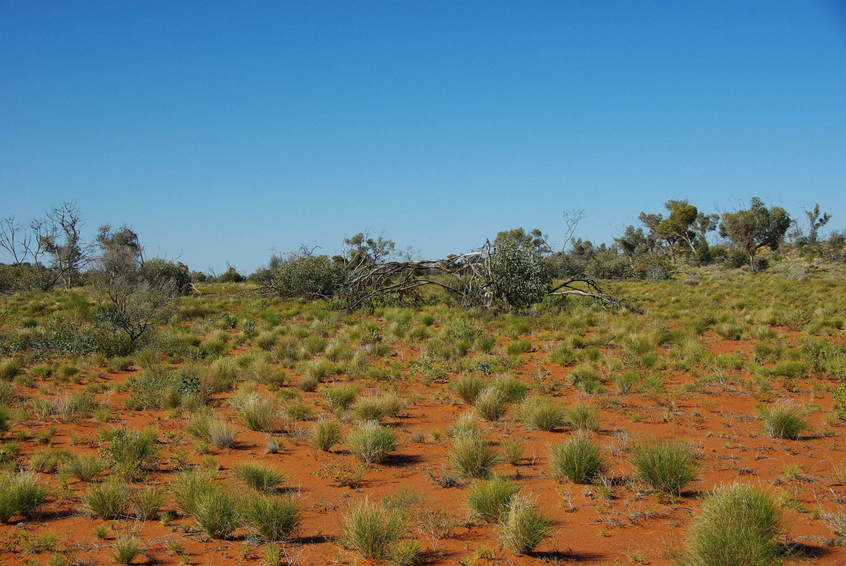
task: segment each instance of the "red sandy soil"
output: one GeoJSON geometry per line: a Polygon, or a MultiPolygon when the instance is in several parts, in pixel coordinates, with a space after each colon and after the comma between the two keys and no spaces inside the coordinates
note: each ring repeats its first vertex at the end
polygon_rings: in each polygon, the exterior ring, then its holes
{"type": "MultiPolygon", "coordinates": [[[[487,547],[489,554],[475,564],[511,564],[670,565],[683,546],[687,528],[707,492],[724,483],[739,481],[764,485],[793,499],[786,514],[788,539],[800,552],[789,564],[846,565],[846,548],[830,545],[833,535],[822,515],[841,511],[846,500],[846,486],[838,485],[832,473],[833,466],[846,462],[840,432],[822,419],[832,411],[830,396],[812,388],[815,380],[802,380],[791,398],[822,408],[810,415],[811,433],[799,441],[772,439],[763,435],[755,410],[760,401],[748,391],[731,385],[711,385],[706,393],[688,393],[665,399],[638,394],[585,396],[562,378],[571,370],[548,362],[544,353],[528,353],[517,377],[530,383],[537,374],[538,360],[550,373],[545,379],[556,384],[557,401],[568,407],[577,401],[595,405],[602,399],[601,426],[594,436],[609,463],[608,477],[620,480],[634,476],[625,447],[628,441],[645,436],[688,440],[702,455],[699,476],[678,501],[662,501],[634,482],[618,482],[610,499],[601,497],[596,487],[558,483],[549,475],[548,448],[569,438],[572,432],[531,432],[515,421],[484,424],[491,440],[518,436],[527,444],[521,465],[498,464],[497,471],[519,479],[523,493],[533,495],[556,523],[554,533],[530,556],[516,556],[499,546],[494,526],[470,522],[466,504],[466,487],[440,488],[429,476],[447,465],[447,441],[432,441],[432,432],[444,432],[457,416],[469,410],[438,383],[427,387],[415,379],[403,395],[411,401],[402,416],[387,422],[399,432],[400,448],[385,464],[370,467],[360,488],[334,487],[330,479],[317,476],[323,462],[357,461],[340,446],[330,455],[311,447],[304,434],[280,436],[284,447],[276,454],[264,453],[269,434],[241,431],[237,448],[210,452],[220,467],[219,478],[230,478],[233,464],[254,460],[277,467],[287,475],[286,489],[296,491],[307,512],[298,538],[282,546],[293,565],[367,564],[339,544],[341,520],[349,503],[364,497],[377,498],[408,489],[424,498],[426,508],[442,510],[452,516],[454,524],[440,539],[417,532],[419,542],[428,552],[426,564],[451,565],[465,559],[470,565],[478,550],[487,547]],[[800,466],[802,478],[786,482],[779,478],[788,466],[800,466]]],[[[36,521],[0,526],[0,564],[47,563],[48,555],[24,555],[12,539],[15,534],[55,533],[68,557],[89,564],[111,564],[115,535],[132,529],[144,543],[143,554],[134,563],[223,565],[261,562],[262,547],[251,545],[243,530],[228,540],[210,540],[198,530],[192,518],[180,518],[170,501],[164,507],[174,518],[170,525],[157,521],[138,523],[132,520],[111,522],[107,540],[97,539],[93,529],[104,522],[85,515],[79,500],[87,485],[69,478],[66,494],[47,505],[45,514],[36,521]],[[167,546],[171,540],[184,544],[184,555],[177,555],[167,546]]],[[[113,405],[112,421],[106,426],[158,427],[161,442],[161,464],[144,482],[166,487],[176,470],[168,457],[178,447],[194,464],[208,457],[195,452],[190,441],[168,445],[168,433],[180,433],[187,421],[166,411],[136,412],[122,409],[123,393],[107,393],[97,396],[113,405]]],[[[43,420],[32,426],[31,434],[56,425],[52,447],[95,454],[98,429],[104,425],[92,419],[81,419],[71,425],[43,420]]],[[[750,342],[726,342],[710,335],[704,342],[714,352],[751,351],[750,342]]],[[[667,385],[670,392],[693,378],[679,372],[667,385]]],[[[58,475],[39,474],[43,484],[59,488],[58,475]]],[[[30,440],[20,442],[22,455],[43,447],[30,440]]],[[[127,379],[128,372],[107,375],[102,380],[115,383],[127,379]]],[[[224,405],[217,413],[235,422],[233,411],[224,405]]],[[[413,351],[400,348],[394,354],[401,357],[417,356],[413,351]]],[[[317,404],[321,394],[307,392],[303,398],[317,404]]],[[[312,423],[290,423],[294,429],[309,429],[312,423]]]]}

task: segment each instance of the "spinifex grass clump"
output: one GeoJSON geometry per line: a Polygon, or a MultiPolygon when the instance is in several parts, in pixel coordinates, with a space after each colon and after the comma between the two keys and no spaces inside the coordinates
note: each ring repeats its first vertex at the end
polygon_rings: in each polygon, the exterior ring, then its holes
{"type": "Polygon", "coordinates": [[[553,447],[550,456],[553,476],[558,480],[568,479],[574,483],[581,484],[591,483],[602,470],[603,463],[599,448],[592,444],[587,436],[580,434],[559,445],[553,447]]]}
{"type": "Polygon", "coordinates": [[[394,433],[375,421],[367,421],[356,424],[347,436],[346,441],[351,453],[367,463],[381,463],[396,447],[396,438],[394,433]]]}
{"type": "Polygon", "coordinates": [[[275,541],[284,540],[290,537],[300,525],[302,518],[302,510],[299,504],[292,498],[285,496],[281,497],[272,495],[254,495],[247,500],[243,507],[242,512],[244,520],[249,527],[265,541],[275,541]]]}
{"type": "Polygon", "coordinates": [[[781,548],[778,541],[782,531],[781,512],[769,494],[761,489],[734,483],[717,491],[706,499],[690,530],[686,552],[680,562],[681,566],[774,566],[782,562],[780,558],[781,548]]]}
{"type": "Polygon", "coordinates": [[[130,501],[130,492],[126,483],[118,478],[110,478],[107,482],[91,485],[84,496],[83,501],[88,512],[101,519],[109,520],[122,518],[128,508],[130,501]]]}
{"type": "Polygon", "coordinates": [[[671,497],[679,497],[684,487],[695,478],[697,466],[695,455],[689,445],[683,442],[669,442],[647,441],[635,447],[633,461],[638,477],[662,494],[671,497]]]}
{"type": "Polygon", "coordinates": [[[468,493],[468,504],[474,515],[487,522],[498,522],[507,510],[510,502],[520,489],[519,484],[502,476],[495,475],[489,479],[476,481],[468,493]]]}
{"type": "Polygon", "coordinates": [[[798,439],[803,431],[807,430],[807,425],[802,408],[791,402],[787,402],[778,405],[772,408],[765,408],[760,411],[764,430],[767,435],[773,438],[780,438],[794,440],[798,439]]]}
{"type": "Polygon", "coordinates": [[[101,435],[108,444],[102,447],[101,452],[105,461],[119,474],[129,479],[138,479],[144,474],[144,469],[152,463],[158,451],[155,431],[149,430],[142,431],[121,428],[103,431],[101,435]]]}
{"type": "Polygon", "coordinates": [[[519,410],[519,417],[521,421],[531,428],[546,431],[552,431],[562,427],[567,423],[567,417],[565,409],[561,406],[544,397],[528,397],[522,403],[519,410]]]}
{"type": "Polygon", "coordinates": [[[463,477],[484,478],[489,475],[492,467],[498,460],[497,455],[490,442],[476,434],[466,434],[454,437],[449,452],[449,460],[453,469],[463,477]]]}
{"type": "Polygon", "coordinates": [[[553,522],[544,515],[537,504],[530,498],[516,494],[511,500],[500,524],[499,533],[502,544],[517,554],[524,554],[533,550],[549,535],[553,522]]]}
{"type": "Polygon", "coordinates": [[[319,449],[326,452],[330,451],[332,447],[340,441],[341,433],[340,425],[337,421],[321,419],[315,423],[311,433],[312,440],[319,449]]]}
{"type": "Polygon", "coordinates": [[[28,473],[3,473],[0,477],[0,522],[8,522],[14,517],[21,517],[28,519],[34,518],[46,499],[46,492],[38,483],[34,474],[28,473]]]}
{"type": "Polygon", "coordinates": [[[343,544],[357,551],[367,560],[382,560],[388,558],[392,555],[397,544],[402,538],[406,531],[406,525],[402,513],[365,500],[350,508],[344,520],[343,544]]]}
{"type": "Polygon", "coordinates": [[[197,493],[194,505],[194,517],[200,526],[210,538],[221,539],[226,538],[240,526],[242,517],[238,507],[238,497],[233,493],[216,485],[197,493]]]}
{"type": "Polygon", "coordinates": [[[258,491],[265,492],[270,492],[274,490],[285,481],[285,474],[274,469],[266,465],[258,463],[245,463],[234,466],[233,471],[235,477],[249,487],[258,491]]]}

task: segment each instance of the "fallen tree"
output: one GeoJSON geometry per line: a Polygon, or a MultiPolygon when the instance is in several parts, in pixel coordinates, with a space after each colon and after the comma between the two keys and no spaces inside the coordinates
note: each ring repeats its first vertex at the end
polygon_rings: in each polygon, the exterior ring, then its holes
{"type": "Polygon", "coordinates": [[[370,304],[378,298],[392,295],[404,298],[417,298],[422,287],[435,286],[443,290],[463,306],[488,310],[523,310],[549,296],[573,296],[594,300],[607,307],[620,308],[625,306],[620,300],[607,293],[592,279],[576,276],[554,285],[550,265],[537,253],[525,247],[506,242],[496,246],[487,241],[479,250],[462,254],[454,254],[442,259],[418,260],[387,260],[366,254],[357,254],[348,258],[317,256],[323,258],[318,262],[315,256],[289,257],[285,263],[268,266],[259,282],[264,293],[276,296],[335,299],[350,311],[370,304]],[[309,276],[307,283],[290,280],[294,270],[309,276]],[[314,279],[315,269],[303,269],[318,264],[323,267],[316,272],[333,274],[314,279]],[[332,284],[314,285],[315,279],[332,284]]]}

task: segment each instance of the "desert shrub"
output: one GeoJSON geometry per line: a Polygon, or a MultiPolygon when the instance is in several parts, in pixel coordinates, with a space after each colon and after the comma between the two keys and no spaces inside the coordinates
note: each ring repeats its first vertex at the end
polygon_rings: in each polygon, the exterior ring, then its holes
{"type": "Polygon", "coordinates": [[[262,397],[257,392],[248,392],[236,396],[231,399],[231,403],[238,415],[242,423],[251,430],[258,431],[269,432],[275,429],[279,419],[279,414],[276,406],[269,400],[262,397]]]}
{"type": "Polygon", "coordinates": [[[211,488],[201,491],[197,494],[193,507],[193,514],[197,522],[206,534],[212,538],[219,539],[225,539],[241,525],[241,515],[238,508],[237,497],[231,492],[216,486],[211,488]]]}
{"type": "Polygon", "coordinates": [[[779,438],[795,440],[799,438],[801,433],[807,429],[807,424],[805,419],[804,412],[802,408],[792,403],[783,403],[772,408],[765,408],[760,411],[763,422],[763,428],[765,433],[772,438],[779,438]]]}
{"type": "Polygon", "coordinates": [[[523,310],[536,303],[540,302],[546,296],[552,277],[552,272],[547,262],[538,254],[532,250],[518,244],[507,241],[500,241],[497,245],[491,259],[490,269],[494,285],[495,300],[503,306],[518,310],[523,310]]]}
{"type": "Polygon", "coordinates": [[[596,393],[603,390],[602,380],[599,374],[589,365],[583,365],[575,368],[568,377],[574,386],[587,393],[596,393]]]}
{"type": "Polygon", "coordinates": [[[195,512],[197,501],[202,494],[215,489],[215,486],[213,474],[207,470],[198,469],[181,472],[173,479],[170,487],[177,507],[184,515],[193,515],[195,512]]]}
{"type": "Polygon", "coordinates": [[[582,404],[576,404],[567,411],[567,420],[572,427],[581,430],[587,430],[592,431],[598,429],[600,420],[599,413],[595,408],[582,404]]]}
{"type": "Polygon", "coordinates": [[[487,385],[486,380],[471,374],[466,374],[453,381],[450,388],[467,404],[473,404],[478,396],[487,385]]]}
{"type": "Polygon", "coordinates": [[[558,480],[568,479],[574,483],[581,484],[591,483],[602,470],[603,462],[599,449],[584,435],[580,434],[552,448],[550,458],[553,476],[558,480]]]}
{"type": "Polygon", "coordinates": [[[111,372],[127,371],[132,367],[133,363],[132,358],[120,356],[112,358],[108,361],[107,369],[111,372]]]}
{"type": "Polygon", "coordinates": [[[117,478],[112,478],[105,482],[91,485],[83,497],[83,502],[88,512],[101,519],[109,520],[123,518],[128,508],[130,500],[130,492],[125,482],[117,478]]]}
{"type": "Polygon", "coordinates": [[[530,341],[523,339],[514,340],[509,343],[506,348],[506,353],[510,355],[517,355],[528,352],[532,350],[532,345],[530,341]]]}
{"type": "Polygon", "coordinates": [[[235,440],[236,430],[228,425],[225,421],[221,420],[206,412],[199,412],[194,415],[187,425],[186,430],[190,435],[199,440],[207,443],[218,448],[232,448],[235,444],[235,440]]]}
{"type": "Polygon", "coordinates": [[[292,498],[257,494],[248,498],[242,509],[244,521],[256,534],[266,541],[275,541],[284,540],[290,537],[300,525],[302,518],[302,510],[299,504],[292,498]]]}
{"type": "Polygon", "coordinates": [[[388,392],[381,395],[364,397],[357,402],[354,407],[354,411],[357,418],[364,420],[380,420],[398,415],[405,407],[406,403],[400,396],[393,392],[388,392]]]}
{"type": "Polygon", "coordinates": [[[114,548],[114,559],[116,563],[126,565],[130,564],[135,557],[137,556],[141,549],[141,545],[138,539],[135,535],[127,534],[121,534],[116,540],[114,548]]]}
{"type": "Polygon", "coordinates": [[[46,449],[40,450],[33,453],[30,458],[30,465],[33,471],[41,473],[54,473],[58,471],[61,466],[71,458],[71,454],[68,451],[60,449],[46,449]]]}
{"type": "Polygon", "coordinates": [[[341,433],[340,424],[336,421],[320,419],[313,427],[311,436],[314,443],[320,450],[329,452],[334,445],[340,441],[341,433]]]}
{"type": "Polygon", "coordinates": [[[285,481],[285,475],[275,469],[259,463],[245,463],[234,466],[233,470],[234,476],[250,488],[263,492],[270,492],[274,490],[285,481]]]}
{"type": "Polygon", "coordinates": [[[560,428],[566,424],[567,420],[567,416],[564,408],[548,399],[543,397],[528,397],[523,401],[518,412],[520,420],[529,427],[534,429],[546,431],[552,431],[560,428]]]}
{"type": "Polygon", "coordinates": [[[63,464],[62,468],[64,472],[76,478],[81,481],[90,482],[103,470],[104,466],[101,460],[95,456],[89,455],[76,455],[63,464]]]}
{"type": "Polygon", "coordinates": [[[513,495],[499,527],[499,534],[502,544],[517,554],[524,554],[536,548],[550,533],[553,522],[544,515],[533,500],[520,495],[513,495]]]}
{"type": "Polygon", "coordinates": [[[159,512],[164,501],[165,494],[163,490],[154,486],[149,486],[133,491],[129,497],[135,519],[140,521],[155,520],[159,512]]]}
{"type": "Polygon", "coordinates": [[[519,484],[502,476],[495,475],[489,479],[478,480],[471,488],[468,494],[468,504],[474,515],[489,523],[498,522],[506,511],[511,500],[520,490],[519,484]]]}
{"type": "Polygon", "coordinates": [[[354,401],[358,393],[358,388],[351,385],[340,385],[325,390],[323,393],[324,399],[328,408],[333,411],[342,411],[348,409],[354,401]]]}
{"type": "Polygon", "coordinates": [[[499,388],[491,386],[484,389],[477,397],[474,404],[476,412],[484,419],[490,421],[498,421],[506,412],[508,407],[506,394],[499,388]]]}
{"type": "Polygon", "coordinates": [[[735,483],[720,489],[706,499],[689,532],[687,548],[680,561],[683,566],[773,566],[781,563],[779,538],[782,532],[781,512],[769,494],[760,489],[735,483]]]}
{"type": "Polygon", "coordinates": [[[312,255],[308,253],[303,252],[296,254],[292,254],[286,257],[273,256],[267,268],[260,270],[256,273],[255,278],[263,290],[267,293],[282,297],[325,298],[333,296],[338,286],[343,281],[344,273],[343,266],[324,255],[312,255]]]}
{"type": "Polygon", "coordinates": [[[23,368],[23,364],[17,359],[9,359],[0,361],[0,379],[7,381],[11,381],[23,368]]]}
{"type": "Polygon", "coordinates": [[[650,441],[639,444],[634,448],[633,463],[638,477],[660,493],[673,497],[679,496],[686,485],[695,478],[697,466],[695,456],[689,445],[683,442],[667,442],[650,441]]]}
{"type": "Polygon", "coordinates": [[[36,477],[30,473],[3,473],[0,477],[0,522],[8,522],[14,517],[22,517],[26,519],[31,519],[35,517],[41,507],[45,503],[47,493],[38,483],[36,477]]]}
{"type": "Polygon", "coordinates": [[[350,452],[366,463],[381,463],[396,447],[396,438],[394,433],[375,421],[365,421],[355,425],[346,438],[350,452]]]}
{"type": "Polygon", "coordinates": [[[498,375],[491,379],[490,386],[501,391],[507,401],[511,403],[518,403],[524,400],[530,390],[530,386],[513,377],[506,375],[498,375]]]}
{"type": "Polygon", "coordinates": [[[490,443],[476,434],[465,434],[453,438],[449,452],[449,460],[453,469],[463,477],[484,478],[490,474],[491,469],[498,459],[495,451],[490,443]]]}
{"type": "Polygon", "coordinates": [[[315,417],[315,411],[308,405],[300,401],[288,401],[285,406],[285,415],[290,419],[296,421],[304,421],[313,420],[315,417]]]}
{"type": "Polygon", "coordinates": [[[110,441],[108,445],[101,448],[101,454],[108,465],[118,473],[131,479],[136,479],[141,476],[145,467],[151,464],[155,458],[158,450],[156,444],[156,434],[153,430],[140,431],[120,428],[107,431],[105,435],[110,441]]]}
{"type": "Polygon", "coordinates": [[[388,509],[383,506],[364,500],[350,508],[344,519],[343,540],[344,545],[357,551],[367,560],[380,560],[388,558],[392,555],[395,546],[405,534],[406,529],[405,522],[400,512],[388,509]]]}

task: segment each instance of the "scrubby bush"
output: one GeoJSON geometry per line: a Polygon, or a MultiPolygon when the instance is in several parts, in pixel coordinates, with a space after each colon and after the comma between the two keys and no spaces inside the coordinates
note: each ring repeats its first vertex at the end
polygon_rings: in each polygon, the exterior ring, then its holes
{"type": "Polygon", "coordinates": [[[543,397],[528,397],[521,405],[518,413],[521,421],[529,427],[534,429],[546,431],[552,431],[560,428],[566,424],[567,420],[566,412],[564,408],[548,399],[543,397]]]}
{"type": "Polygon", "coordinates": [[[346,441],[351,453],[367,463],[381,463],[396,447],[396,438],[394,433],[375,421],[365,421],[355,425],[346,437],[346,441]]]}
{"type": "Polygon", "coordinates": [[[41,507],[45,503],[47,493],[38,483],[36,477],[30,473],[3,473],[0,477],[0,522],[8,522],[14,517],[22,517],[26,519],[31,519],[35,517],[41,507]]]}
{"type": "Polygon", "coordinates": [[[511,500],[520,490],[519,484],[502,476],[495,475],[489,479],[476,481],[467,494],[468,504],[474,515],[489,523],[498,522],[506,511],[511,500]]]}
{"type": "Polygon", "coordinates": [[[498,459],[495,451],[490,443],[476,434],[465,434],[453,438],[449,452],[449,460],[453,469],[463,477],[484,478],[490,474],[491,469],[498,459]]]}
{"type": "Polygon", "coordinates": [[[533,550],[550,534],[553,522],[544,515],[538,506],[532,499],[519,495],[514,495],[500,524],[499,533],[502,544],[517,554],[524,554],[533,550]]]}
{"type": "Polygon", "coordinates": [[[350,507],[344,519],[343,540],[344,545],[357,551],[367,560],[381,560],[391,557],[395,547],[405,534],[406,528],[404,518],[400,512],[388,509],[383,506],[365,500],[350,507]]]}
{"type": "Polygon", "coordinates": [[[768,493],[758,488],[735,484],[720,489],[706,499],[697,517],[691,526],[686,550],[680,562],[683,566],[774,566],[781,563],[779,538],[782,532],[782,521],[780,509],[768,493]]]}
{"type": "Polygon", "coordinates": [[[130,490],[124,482],[115,477],[105,482],[91,485],[83,497],[83,502],[89,513],[101,519],[109,520],[122,518],[128,509],[130,498],[130,490]]]}
{"type": "Polygon", "coordinates": [[[802,432],[808,428],[802,408],[792,403],[783,403],[772,408],[765,408],[761,410],[761,417],[763,420],[763,427],[766,434],[771,437],[795,440],[799,438],[802,432]]]}
{"type": "Polygon", "coordinates": [[[506,394],[499,388],[491,386],[484,389],[477,397],[474,404],[477,413],[484,419],[490,421],[498,421],[506,412],[508,407],[506,394]]]}
{"type": "Polygon", "coordinates": [[[358,388],[352,385],[342,385],[326,389],[323,393],[324,398],[329,409],[333,411],[342,411],[348,409],[354,401],[358,393],[358,388]]]}
{"type": "Polygon", "coordinates": [[[134,512],[134,517],[140,521],[155,520],[164,501],[165,494],[162,489],[154,486],[148,486],[131,492],[130,499],[131,506],[134,512]]]}
{"type": "Polygon", "coordinates": [[[319,449],[327,452],[340,441],[341,433],[340,426],[337,421],[327,420],[320,420],[314,424],[312,431],[312,440],[319,449]]]}
{"type": "Polygon", "coordinates": [[[241,514],[239,510],[236,495],[226,490],[215,486],[197,493],[193,508],[193,515],[200,526],[207,535],[216,539],[225,539],[241,525],[241,514]]]}
{"type": "Polygon", "coordinates": [[[257,392],[248,392],[232,398],[231,402],[243,424],[251,430],[258,431],[269,432],[274,430],[279,420],[279,415],[277,407],[269,400],[262,397],[257,392]]]}
{"type": "Polygon", "coordinates": [[[253,495],[247,499],[242,511],[245,523],[259,536],[266,541],[278,541],[287,539],[296,531],[302,521],[302,510],[299,504],[293,499],[289,497],[282,497],[271,495],[253,495]]]}
{"type": "Polygon", "coordinates": [[[104,466],[101,460],[95,456],[89,455],[76,455],[63,464],[63,471],[81,481],[88,482],[92,480],[103,470],[104,466]]]}
{"type": "Polygon", "coordinates": [[[187,471],[181,472],[174,478],[171,484],[171,489],[177,508],[185,515],[193,515],[200,496],[205,493],[215,489],[214,475],[208,470],[195,469],[187,471]]]}
{"type": "Polygon", "coordinates": [[[263,492],[270,492],[274,490],[285,481],[285,475],[275,469],[259,463],[245,463],[234,466],[233,470],[234,476],[250,488],[263,492]]]}
{"type": "Polygon", "coordinates": [[[638,476],[654,489],[663,494],[673,497],[679,496],[686,485],[695,478],[697,466],[695,456],[689,445],[683,442],[668,442],[648,441],[637,445],[634,449],[633,464],[638,476]]]}
{"type": "Polygon", "coordinates": [[[235,440],[236,430],[230,426],[224,421],[215,417],[208,413],[201,412],[196,414],[189,422],[186,431],[197,439],[207,443],[218,448],[232,448],[235,444],[235,440]]]}
{"type": "Polygon", "coordinates": [[[487,385],[487,381],[477,376],[470,374],[465,374],[452,382],[451,388],[466,404],[473,404],[480,393],[487,385]]]}
{"type": "Polygon", "coordinates": [[[101,448],[102,455],[107,464],[118,473],[130,479],[137,479],[142,475],[144,468],[152,463],[158,451],[155,432],[151,430],[141,431],[121,428],[105,431],[105,435],[110,442],[105,446],[101,448]]]}
{"type": "Polygon", "coordinates": [[[356,417],[363,420],[380,420],[391,417],[397,416],[405,407],[406,403],[400,396],[393,392],[389,392],[378,396],[369,396],[358,400],[354,407],[354,412],[356,417]]]}
{"type": "Polygon", "coordinates": [[[550,458],[553,476],[558,480],[568,479],[574,483],[581,484],[591,483],[602,470],[603,462],[599,449],[584,435],[577,435],[567,441],[552,448],[550,458]]]}

